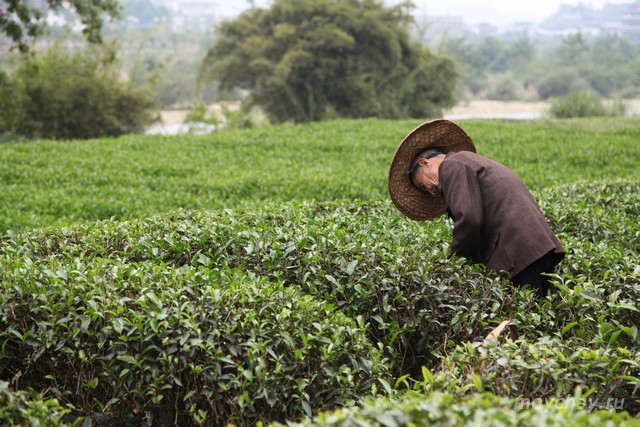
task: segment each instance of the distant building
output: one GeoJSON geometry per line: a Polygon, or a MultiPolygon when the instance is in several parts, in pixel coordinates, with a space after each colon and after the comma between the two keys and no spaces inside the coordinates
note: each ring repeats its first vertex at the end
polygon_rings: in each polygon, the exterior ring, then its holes
{"type": "Polygon", "coordinates": [[[487,23],[481,23],[479,24],[473,25],[470,29],[471,32],[478,35],[487,36],[496,36],[499,32],[499,28],[493,24],[487,23]]]}
{"type": "Polygon", "coordinates": [[[580,4],[577,6],[562,4],[557,13],[548,18],[540,24],[541,31],[546,34],[565,35],[573,34],[579,32],[593,35],[597,35],[601,30],[601,22],[597,12],[592,8],[584,4],[580,4]]]}
{"type": "Polygon", "coordinates": [[[426,24],[428,29],[426,30],[440,33],[445,32],[461,32],[465,31],[466,25],[463,17],[459,16],[427,16],[426,24]]]}
{"type": "Polygon", "coordinates": [[[464,34],[468,28],[462,16],[444,16],[428,15],[422,17],[421,21],[422,37],[425,41],[433,40],[444,34],[449,35],[457,35],[464,34]]]}
{"type": "Polygon", "coordinates": [[[170,10],[173,13],[171,19],[173,27],[178,28],[188,27],[199,30],[205,30],[211,27],[220,18],[219,5],[215,2],[204,0],[150,0],[153,5],[163,7],[170,10]]]}
{"type": "Polygon", "coordinates": [[[640,41],[640,1],[636,1],[636,2],[629,5],[626,11],[623,15],[621,21],[621,32],[623,36],[627,37],[632,40],[636,41],[640,41]]]}
{"type": "Polygon", "coordinates": [[[511,35],[526,36],[530,36],[534,35],[536,31],[536,27],[533,22],[516,22],[506,27],[505,32],[511,35]]]}

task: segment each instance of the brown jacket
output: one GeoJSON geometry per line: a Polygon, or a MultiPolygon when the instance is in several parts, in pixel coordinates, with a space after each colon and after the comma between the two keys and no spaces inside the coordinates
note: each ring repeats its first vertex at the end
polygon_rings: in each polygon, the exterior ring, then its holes
{"type": "Polygon", "coordinates": [[[532,196],[521,180],[508,168],[498,163],[471,152],[463,151],[448,154],[439,167],[439,184],[443,192],[443,196],[454,224],[451,248],[451,255],[456,254],[477,262],[481,262],[498,271],[508,271],[512,277],[543,256],[552,251],[556,253],[558,262],[562,259],[565,251],[550,227],[532,196]]]}

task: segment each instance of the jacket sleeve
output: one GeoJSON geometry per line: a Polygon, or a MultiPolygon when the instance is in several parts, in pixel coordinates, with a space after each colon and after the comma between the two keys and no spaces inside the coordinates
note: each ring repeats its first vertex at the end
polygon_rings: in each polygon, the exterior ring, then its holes
{"type": "Polygon", "coordinates": [[[482,230],[484,221],[482,197],[476,172],[472,167],[460,162],[452,161],[441,165],[440,178],[446,204],[454,220],[450,257],[454,254],[464,257],[476,262],[482,262],[480,255],[483,246],[482,237],[482,230]]]}

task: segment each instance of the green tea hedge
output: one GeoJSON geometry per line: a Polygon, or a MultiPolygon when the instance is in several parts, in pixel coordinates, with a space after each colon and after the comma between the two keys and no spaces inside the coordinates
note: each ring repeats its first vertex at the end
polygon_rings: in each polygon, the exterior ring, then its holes
{"type": "Polygon", "coordinates": [[[41,394],[32,391],[30,392],[21,390],[17,391],[13,390],[9,383],[5,381],[0,381],[0,425],[5,426],[33,426],[40,425],[54,427],[60,427],[68,425],[61,420],[69,411],[61,406],[57,400],[53,399],[44,399],[41,394]]]}
{"type": "Polygon", "coordinates": [[[103,258],[67,258],[63,252],[39,259],[23,252],[23,257],[12,264],[4,264],[2,291],[0,295],[0,339],[3,344],[1,377],[25,387],[46,391],[72,409],[73,416],[83,415],[101,422],[132,424],[144,420],[155,425],[220,424],[235,420],[247,425],[259,420],[275,420],[302,416],[316,410],[345,404],[371,392],[375,379],[386,375],[379,351],[366,339],[364,322],[350,319],[332,307],[281,283],[271,283],[234,270],[219,271],[186,266],[175,268],[160,263],[134,262],[103,258]]]}
{"type": "Polygon", "coordinates": [[[640,394],[638,390],[640,370],[640,353],[624,347],[611,348],[586,346],[571,340],[545,336],[535,341],[511,340],[486,346],[468,343],[457,348],[445,358],[438,372],[422,385],[424,390],[447,390],[459,394],[461,390],[488,391],[498,395],[521,399],[530,402],[572,398],[577,388],[584,397],[583,403],[597,409],[623,410],[637,414],[640,407],[640,394]]]}
{"type": "MultiPolygon", "coordinates": [[[[190,135],[160,136],[129,135],[113,139],[98,139],[79,141],[44,141],[1,143],[0,148],[0,182],[4,186],[0,196],[0,231],[16,231],[53,225],[66,226],[81,222],[114,219],[121,220],[138,219],[179,209],[196,210],[212,210],[249,207],[260,209],[267,204],[309,201],[332,202],[357,200],[376,203],[388,199],[387,172],[391,158],[403,137],[421,122],[416,120],[395,121],[374,119],[343,120],[295,125],[286,124],[260,129],[226,132],[203,136],[190,135]]],[[[500,162],[513,170],[532,191],[578,183],[624,179],[632,182],[640,180],[640,121],[636,117],[559,120],[467,120],[459,122],[473,139],[480,154],[500,162]]]]}
{"type": "Polygon", "coordinates": [[[639,297],[640,184],[632,182],[560,186],[534,194],[568,251],[553,280],[555,292],[540,302],[527,289],[516,289],[496,273],[461,259],[447,257],[451,223],[446,219],[426,223],[412,222],[396,213],[389,202],[294,202],[241,210],[197,211],[182,210],[141,220],[123,222],[109,221],[0,235],[0,335],[2,351],[0,380],[10,381],[17,390],[35,390],[71,409],[70,417],[88,416],[95,420],[216,425],[229,421],[241,424],[298,418],[337,406],[350,405],[375,392],[395,396],[421,386],[423,367],[451,378],[444,389],[459,399],[480,388],[511,398],[567,397],[577,386],[626,401],[629,412],[637,412],[637,401],[639,297]],[[482,353],[476,348],[487,333],[503,319],[515,319],[523,341],[482,353]],[[537,349],[550,363],[538,366],[537,349]],[[536,379],[541,371],[547,380],[536,379]]]}
{"type": "Polygon", "coordinates": [[[464,425],[483,426],[505,426],[536,427],[542,426],[573,427],[613,427],[622,426],[635,427],[640,426],[640,421],[631,417],[626,413],[618,413],[608,410],[593,410],[582,406],[583,399],[579,396],[568,400],[553,399],[546,402],[529,402],[496,396],[490,393],[477,393],[459,399],[448,393],[433,392],[428,394],[409,395],[403,399],[395,400],[376,399],[365,402],[361,407],[341,409],[331,412],[322,413],[315,418],[298,423],[289,423],[288,426],[328,426],[351,427],[371,426],[380,427],[413,426],[460,426],[464,425]]]}

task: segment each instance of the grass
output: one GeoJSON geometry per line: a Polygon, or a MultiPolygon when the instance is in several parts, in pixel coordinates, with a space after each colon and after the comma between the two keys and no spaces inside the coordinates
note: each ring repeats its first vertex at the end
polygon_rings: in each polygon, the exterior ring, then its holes
{"type": "Polygon", "coordinates": [[[460,123],[475,140],[479,152],[512,167],[532,189],[546,217],[568,251],[553,280],[556,293],[540,302],[526,289],[517,289],[485,267],[447,256],[451,221],[413,222],[396,213],[386,194],[386,169],[397,144],[417,122],[345,121],[176,138],[137,137],[77,142],[46,141],[0,145],[0,160],[14,169],[3,168],[3,231],[0,237],[0,423],[66,425],[82,421],[115,425],[210,425],[300,422],[304,425],[458,425],[472,421],[488,425],[639,425],[640,373],[640,264],[640,160],[638,138],[640,122],[623,120],[467,121],[460,123]],[[485,345],[483,337],[504,318],[516,321],[521,337],[485,345]]]}

